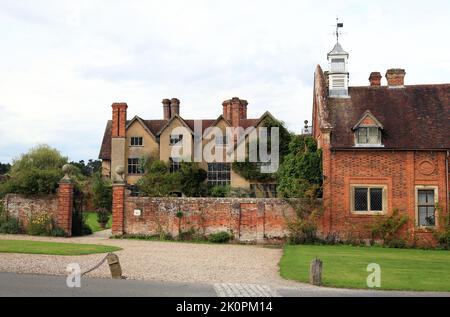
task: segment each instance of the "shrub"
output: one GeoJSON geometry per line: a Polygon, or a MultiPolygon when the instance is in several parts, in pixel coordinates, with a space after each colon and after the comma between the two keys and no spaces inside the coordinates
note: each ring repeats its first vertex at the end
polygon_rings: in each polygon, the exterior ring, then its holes
{"type": "Polygon", "coordinates": [[[308,189],[304,191],[302,199],[289,199],[287,201],[295,211],[296,215],[295,219],[291,219],[287,224],[287,228],[289,232],[288,237],[288,242],[294,244],[310,244],[319,242],[319,239],[317,235],[318,227],[318,221],[323,213],[323,206],[321,201],[317,197],[318,189],[318,185],[309,185],[308,189]]]}
{"type": "Polygon", "coordinates": [[[4,205],[4,201],[2,200],[0,200],[0,225],[5,222],[6,222],[7,218],[6,211],[4,205]]]}
{"type": "Polygon", "coordinates": [[[21,225],[19,220],[14,218],[12,218],[4,222],[0,225],[0,233],[7,234],[18,234],[22,233],[22,230],[21,225]]]}
{"type": "Polygon", "coordinates": [[[194,241],[196,242],[205,241],[205,237],[197,230],[194,228],[190,228],[189,230],[180,232],[178,239],[180,241],[194,241]]]}
{"type": "Polygon", "coordinates": [[[216,186],[211,188],[210,189],[210,194],[208,194],[212,197],[216,197],[220,198],[229,197],[231,192],[231,188],[227,186],[216,186]]]}
{"type": "Polygon", "coordinates": [[[208,236],[208,241],[212,243],[228,243],[232,238],[231,234],[227,232],[223,231],[221,232],[215,233],[208,236]]]}
{"type": "Polygon", "coordinates": [[[52,216],[48,213],[45,212],[38,215],[33,215],[29,217],[29,221],[28,226],[26,231],[29,235],[38,236],[59,236],[60,232],[64,230],[58,228],[52,216]]]}
{"type": "Polygon", "coordinates": [[[398,209],[395,209],[392,215],[387,217],[381,216],[382,217],[376,224],[372,225],[371,229],[372,241],[376,239],[380,239],[383,241],[383,245],[387,246],[391,245],[395,246],[401,245],[404,243],[399,241],[402,240],[398,237],[400,229],[408,222],[408,217],[405,215],[400,215],[398,209]]]}
{"type": "Polygon", "coordinates": [[[55,193],[58,187],[58,183],[63,175],[61,168],[67,162],[67,158],[63,157],[58,151],[45,145],[41,145],[32,149],[27,153],[22,155],[19,159],[14,161],[9,174],[10,178],[0,186],[0,190],[2,194],[9,193],[13,193],[29,195],[34,195],[55,193]]]}
{"type": "Polygon", "coordinates": [[[440,221],[440,228],[434,232],[434,236],[436,239],[438,243],[438,247],[441,249],[450,250],[450,213],[448,213],[444,215],[442,207],[438,205],[437,204],[436,209],[438,213],[440,221]]]}
{"type": "Polygon", "coordinates": [[[111,214],[109,211],[103,208],[101,208],[97,210],[97,221],[99,224],[101,228],[105,228],[110,218],[111,214]]]}
{"type": "Polygon", "coordinates": [[[145,176],[138,181],[137,185],[141,194],[145,196],[156,197],[166,197],[171,196],[173,192],[180,191],[181,187],[180,174],[178,173],[170,173],[168,165],[165,162],[159,161],[152,162],[148,172],[145,176]]]}
{"type": "Polygon", "coordinates": [[[93,204],[97,211],[103,210],[101,211],[111,212],[112,208],[112,189],[110,181],[104,179],[100,173],[96,173],[93,177],[92,184],[93,204]]]}

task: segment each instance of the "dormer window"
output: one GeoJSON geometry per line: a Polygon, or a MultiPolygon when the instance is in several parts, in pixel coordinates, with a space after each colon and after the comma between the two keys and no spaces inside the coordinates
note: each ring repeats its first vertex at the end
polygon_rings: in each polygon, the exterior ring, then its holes
{"type": "Polygon", "coordinates": [[[379,128],[377,127],[359,127],[357,131],[357,144],[364,145],[381,145],[381,132],[379,128]]]}
{"type": "Polygon", "coordinates": [[[360,120],[354,127],[353,130],[355,134],[355,147],[383,147],[382,140],[382,131],[384,128],[382,124],[375,117],[370,111],[366,111],[366,112],[360,120]]]}

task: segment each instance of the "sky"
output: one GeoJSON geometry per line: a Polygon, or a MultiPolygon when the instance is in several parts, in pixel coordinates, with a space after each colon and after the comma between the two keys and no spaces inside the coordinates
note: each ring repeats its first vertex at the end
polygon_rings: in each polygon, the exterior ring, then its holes
{"type": "Polygon", "coordinates": [[[286,123],[290,130],[300,133],[304,121],[311,118],[314,69],[319,63],[325,71],[328,67],[326,56],[337,41],[333,35],[337,15],[344,26],[340,42],[349,54],[350,86],[368,85],[369,72],[379,71],[384,75],[388,68],[406,68],[406,85],[450,82],[450,4],[449,0],[417,1],[372,1],[226,0],[0,0],[0,162],[9,162],[37,144],[48,144],[75,161],[97,158],[106,122],[111,116],[111,103],[128,102],[128,118],[138,115],[145,119],[162,119],[162,98],[177,98],[181,99],[181,115],[185,118],[217,118],[222,112],[222,101],[236,96],[249,101],[249,117],[259,117],[267,110],[286,123]]]}

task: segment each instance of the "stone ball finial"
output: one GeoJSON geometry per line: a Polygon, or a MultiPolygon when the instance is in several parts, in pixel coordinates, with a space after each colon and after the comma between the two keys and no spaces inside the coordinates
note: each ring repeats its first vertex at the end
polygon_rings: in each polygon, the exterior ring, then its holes
{"type": "Polygon", "coordinates": [[[65,164],[62,168],[63,173],[65,174],[63,178],[64,181],[70,181],[70,174],[72,171],[72,165],[68,164],[65,164]]]}
{"type": "Polygon", "coordinates": [[[118,176],[119,176],[119,179],[122,183],[124,180],[125,169],[124,166],[120,165],[116,167],[115,171],[118,176]]]}

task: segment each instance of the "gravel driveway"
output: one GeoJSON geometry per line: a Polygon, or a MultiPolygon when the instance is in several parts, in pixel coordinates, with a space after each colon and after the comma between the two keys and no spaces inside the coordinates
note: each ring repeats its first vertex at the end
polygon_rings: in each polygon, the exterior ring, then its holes
{"type": "MultiPolygon", "coordinates": [[[[110,240],[106,231],[88,237],[74,238],[69,239],[0,235],[0,239],[28,240],[76,243],[106,244],[120,247],[124,249],[118,252],[124,275],[130,279],[141,280],[183,282],[206,283],[238,283],[263,284],[278,287],[287,287],[299,284],[284,280],[279,277],[278,263],[282,255],[282,249],[267,248],[256,246],[234,245],[218,245],[122,240],[110,240]]],[[[71,263],[79,263],[83,271],[93,267],[105,255],[94,255],[69,257],[64,256],[7,254],[0,254],[0,272],[31,273],[57,275],[66,275],[66,266],[71,263]]],[[[99,269],[89,274],[90,277],[110,277],[109,267],[105,264],[99,269]]]]}

